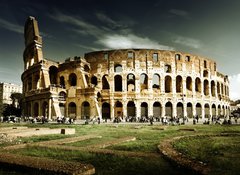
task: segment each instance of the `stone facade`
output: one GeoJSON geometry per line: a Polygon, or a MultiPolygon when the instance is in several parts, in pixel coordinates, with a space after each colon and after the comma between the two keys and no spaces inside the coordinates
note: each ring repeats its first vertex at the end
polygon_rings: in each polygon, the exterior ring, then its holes
{"type": "Polygon", "coordinates": [[[198,115],[204,118],[219,115],[229,116],[229,81],[227,76],[217,72],[216,62],[207,58],[175,51],[160,50],[152,49],[125,49],[91,52],[85,54],[84,58],[76,57],[67,59],[62,63],[51,61],[43,58],[42,49],[42,40],[39,34],[37,22],[32,16],[27,21],[25,27],[25,38],[24,65],[25,69],[22,76],[25,108],[24,106],[24,116],[45,116],[49,118],[55,118],[58,116],[66,116],[79,119],[83,119],[96,117],[113,119],[115,117],[136,116],[134,117],[149,116],[159,117],[166,116],[186,116],[191,117],[198,115]]]}

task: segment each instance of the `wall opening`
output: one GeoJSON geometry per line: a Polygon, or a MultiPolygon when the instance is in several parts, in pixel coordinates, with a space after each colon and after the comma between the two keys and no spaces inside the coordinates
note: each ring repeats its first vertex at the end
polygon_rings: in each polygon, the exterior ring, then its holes
{"type": "Polygon", "coordinates": [[[102,118],[105,119],[110,119],[111,118],[110,109],[110,104],[106,102],[102,104],[102,118]]]}
{"type": "Polygon", "coordinates": [[[69,103],[68,108],[68,117],[72,118],[76,118],[76,104],[74,102],[70,102],[72,103],[69,103]]]}
{"type": "Polygon", "coordinates": [[[182,116],[183,118],[183,105],[180,101],[178,104],[177,102],[177,116],[181,118],[182,116]]]}
{"type": "Polygon", "coordinates": [[[200,78],[196,78],[195,83],[195,91],[201,93],[201,82],[200,78]]]}
{"type": "Polygon", "coordinates": [[[159,89],[160,89],[160,76],[158,74],[154,74],[153,76],[152,85],[153,83],[152,88],[159,89]]]}
{"type": "Polygon", "coordinates": [[[192,104],[191,103],[187,103],[187,117],[189,118],[193,118],[193,113],[192,104]]]}
{"type": "Polygon", "coordinates": [[[89,119],[91,114],[90,113],[90,108],[91,110],[89,102],[85,101],[82,103],[81,110],[81,119],[89,119]]]}
{"type": "Polygon", "coordinates": [[[166,116],[171,117],[172,117],[172,103],[171,102],[167,102],[165,105],[165,112],[166,116]]]}
{"type": "Polygon", "coordinates": [[[154,102],[153,107],[153,116],[159,118],[161,117],[161,113],[162,113],[161,109],[161,105],[160,102],[154,102]]]}
{"type": "Polygon", "coordinates": [[[114,83],[115,87],[115,91],[122,91],[122,77],[120,75],[116,75],[114,78],[114,81],[115,85],[114,83]]]}
{"type": "Polygon", "coordinates": [[[186,88],[188,91],[192,91],[192,78],[191,77],[187,77],[186,82],[186,88]]]}
{"type": "Polygon", "coordinates": [[[77,77],[75,73],[71,73],[69,76],[69,85],[72,86],[76,86],[77,84],[77,77]]]}
{"type": "Polygon", "coordinates": [[[135,78],[134,74],[128,74],[127,77],[127,91],[135,91],[135,78]]]}
{"type": "Polygon", "coordinates": [[[140,79],[140,84],[141,90],[148,89],[148,76],[145,74],[141,74],[140,79]]]}
{"type": "Polygon", "coordinates": [[[148,117],[148,104],[146,102],[142,102],[144,103],[141,103],[141,116],[144,117],[142,116],[148,117]]]}
{"type": "Polygon", "coordinates": [[[135,103],[133,101],[129,101],[127,105],[127,116],[135,117],[136,115],[136,110],[135,103]]]}
{"type": "Polygon", "coordinates": [[[110,87],[108,81],[106,77],[108,76],[106,75],[105,74],[102,78],[102,89],[110,89],[110,87]]]}
{"type": "Polygon", "coordinates": [[[182,88],[183,90],[182,86],[183,88],[182,81],[182,77],[181,76],[177,76],[176,79],[176,92],[178,93],[182,93],[182,88]]]}
{"type": "Polygon", "coordinates": [[[170,76],[166,76],[165,79],[165,93],[169,93],[172,92],[172,78],[170,76]]]}

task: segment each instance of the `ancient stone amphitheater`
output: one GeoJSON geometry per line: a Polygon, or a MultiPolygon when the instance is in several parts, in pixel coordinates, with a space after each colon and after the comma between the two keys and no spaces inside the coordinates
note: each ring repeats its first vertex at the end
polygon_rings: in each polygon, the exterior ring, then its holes
{"type": "Polygon", "coordinates": [[[29,17],[25,25],[24,71],[22,75],[24,98],[24,116],[43,116],[54,119],[59,116],[65,116],[80,119],[92,118],[97,117],[111,119],[118,117],[124,118],[129,116],[133,116],[137,118],[153,116],[158,118],[165,116],[193,117],[197,115],[203,118],[208,118],[214,116],[229,116],[229,81],[227,76],[220,73],[217,70],[216,62],[207,58],[185,53],[174,51],[151,49],[125,49],[90,52],[81,57],[68,58],[62,63],[48,60],[43,58],[42,49],[42,40],[39,34],[38,25],[34,17],[29,17]]]}

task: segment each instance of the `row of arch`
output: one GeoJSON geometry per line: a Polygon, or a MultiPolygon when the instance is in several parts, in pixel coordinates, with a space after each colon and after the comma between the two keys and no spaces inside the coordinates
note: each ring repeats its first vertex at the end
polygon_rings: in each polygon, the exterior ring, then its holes
{"type": "MultiPolygon", "coordinates": [[[[222,84],[224,83],[217,82],[216,84],[214,80],[210,81],[206,79],[202,82],[200,78],[198,76],[195,80],[194,84],[195,89],[193,89],[193,81],[192,77],[188,76],[186,79],[186,90],[191,91],[196,90],[194,91],[202,93],[202,87],[203,89],[203,94],[207,96],[211,94],[211,95],[215,97],[217,92],[218,96],[220,94],[227,95],[228,97],[229,93],[228,86],[224,85],[222,84]]],[[[127,91],[135,91],[135,75],[133,74],[128,74],[127,77],[127,91]]],[[[164,78],[165,89],[164,89],[166,93],[170,93],[173,91],[172,84],[172,77],[168,75],[164,78]]],[[[140,88],[141,90],[150,88],[149,87],[148,80],[148,76],[144,73],[140,75],[140,88]]],[[[155,73],[153,76],[152,81],[152,88],[159,89],[161,89],[161,79],[159,74],[155,73]]],[[[183,80],[182,76],[178,75],[177,77],[176,75],[176,86],[175,88],[177,93],[183,93],[183,80]]],[[[115,91],[122,91],[122,76],[120,75],[115,75],[114,79],[115,91]]],[[[109,89],[109,83],[107,79],[107,75],[102,76],[102,89],[109,89]]],[[[92,83],[96,83],[95,79],[97,78],[93,76],[92,83]]]]}
{"type": "MultiPolygon", "coordinates": [[[[220,105],[216,106],[215,104],[210,105],[206,103],[206,104],[202,105],[198,103],[194,106],[193,106],[193,104],[189,102],[186,107],[187,114],[186,115],[191,118],[193,117],[193,107],[196,109],[196,115],[201,116],[202,116],[202,109],[204,109],[204,113],[205,117],[209,117],[211,113],[212,116],[221,115],[219,114],[224,115],[224,116],[228,114],[227,109],[228,111],[228,106],[220,105]]],[[[156,101],[155,103],[154,101],[152,108],[154,117],[162,117],[162,112],[164,106],[165,109],[165,116],[173,116],[173,105],[171,102],[167,102],[163,107],[160,102],[156,101]]],[[[92,115],[91,112],[91,107],[89,102],[85,101],[84,101],[81,106],[81,118],[83,119],[88,118],[92,115]]],[[[111,117],[111,108],[109,103],[108,102],[104,102],[101,107],[102,107],[102,118],[106,118],[110,119],[111,117]]],[[[136,116],[136,110],[137,106],[136,106],[134,101],[129,101],[127,104],[127,116],[136,116]]],[[[117,101],[114,106],[114,117],[121,116],[123,116],[123,104],[119,101],[117,101]]],[[[68,104],[68,115],[71,116],[77,116],[77,105],[73,102],[72,102],[68,104]]],[[[149,116],[149,107],[148,103],[144,102],[143,101],[140,105],[141,116],[149,116]]],[[[177,115],[179,117],[183,117],[184,113],[184,107],[183,103],[179,102],[178,102],[175,107],[176,107],[177,115]]]]}

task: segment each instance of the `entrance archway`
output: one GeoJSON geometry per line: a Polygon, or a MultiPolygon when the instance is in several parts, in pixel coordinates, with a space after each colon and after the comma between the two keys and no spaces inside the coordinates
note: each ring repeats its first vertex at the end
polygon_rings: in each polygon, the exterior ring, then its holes
{"type": "Polygon", "coordinates": [[[178,104],[177,102],[177,116],[179,117],[183,117],[183,105],[180,101],[178,104]]]}
{"type": "Polygon", "coordinates": [[[121,102],[117,101],[115,104],[115,108],[114,113],[115,111],[115,117],[119,117],[118,118],[122,117],[123,113],[123,106],[121,102]]]}
{"type": "Polygon", "coordinates": [[[142,102],[144,103],[141,103],[141,116],[149,117],[148,116],[148,104],[146,102],[142,102]]]}
{"type": "Polygon", "coordinates": [[[168,116],[172,117],[172,103],[171,102],[167,102],[165,105],[165,112],[166,116],[168,116]]]}
{"type": "Polygon", "coordinates": [[[90,117],[90,106],[89,102],[85,101],[82,103],[81,110],[81,118],[84,119],[89,119],[90,117]]]}
{"type": "Polygon", "coordinates": [[[105,119],[110,119],[111,117],[110,108],[110,104],[106,102],[102,104],[102,118],[105,119]]]}
{"type": "Polygon", "coordinates": [[[153,105],[153,116],[156,117],[161,117],[161,112],[162,114],[161,108],[161,104],[159,102],[155,102],[153,105]]]}
{"type": "Polygon", "coordinates": [[[131,117],[135,116],[134,117],[136,116],[136,112],[135,103],[133,101],[129,101],[127,105],[127,116],[133,116],[131,117]]]}

